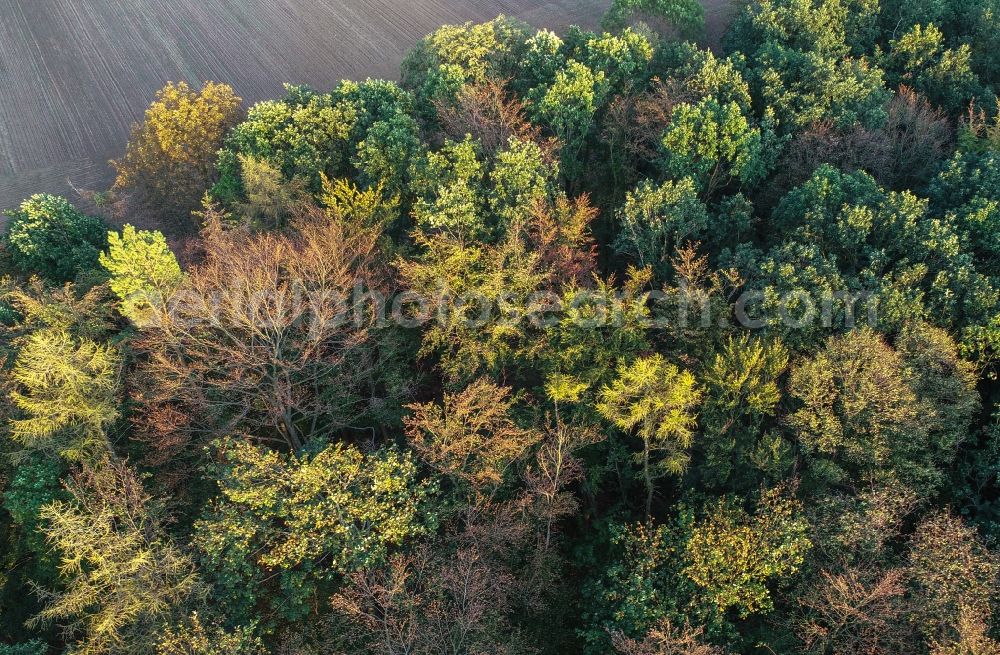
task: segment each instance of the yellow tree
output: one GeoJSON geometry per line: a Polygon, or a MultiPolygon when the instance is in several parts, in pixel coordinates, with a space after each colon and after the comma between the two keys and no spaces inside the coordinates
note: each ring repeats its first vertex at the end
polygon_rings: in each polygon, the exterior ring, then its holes
{"type": "Polygon", "coordinates": [[[163,530],[160,509],[146,492],[137,476],[123,463],[104,462],[95,469],[76,476],[68,485],[73,500],[53,502],[42,509],[46,539],[61,555],[60,573],[65,585],[60,591],[40,593],[47,606],[28,624],[33,627],[56,621],[62,625],[66,638],[74,643],[70,651],[79,655],[130,654],[154,653],[157,638],[165,627],[179,618],[189,602],[198,600],[203,591],[192,561],[168,540],[163,530]]]}
{"type": "Polygon", "coordinates": [[[752,614],[771,611],[774,605],[767,583],[796,573],[805,561],[805,555],[812,545],[808,537],[809,525],[803,516],[801,504],[782,488],[764,491],[753,515],[748,514],[739,503],[727,498],[708,506],[706,517],[696,525],[686,546],[686,555],[689,563],[684,572],[723,612],[734,607],[744,619],[752,614]]]}
{"type": "Polygon", "coordinates": [[[120,312],[138,325],[144,325],[155,308],[161,308],[182,283],[183,274],[176,258],[170,250],[162,233],[142,230],[138,231],[131,225],[125,224],[121,237],[115,232],[109,232],[108,252],[100,254],[100,264],[112,275],[108,285],[121,302],[120,312]]]}
{"type": "Polygon", "coordinates": [[[617,379],[601,390],[596,408],[602,416],[624,431],[632,432],[643,441],[643,450],[639,457],[647,490],[646,513],[650,514],[654,489],[654,481],[665,473],[680,474],[686,469],[690,459],[688,452],[693,440],[696,418],[694,411],[701,399],[701,392],[697,389],[693,375],[668,362],[661,355],[657,354],[619,368],[617,379]],[[659,462],[652,463],[653,451],[664,453],[659,462]]]}
{"type": "Polygon", "coordinates": [[[27,448],[54,452],[69,460],[84,461],[111,454],[112,450],[105,431],[119,416],[117,397],[120,375],[120,359],[116,349],[87,340],[75,340],[63,330],[50,328],[37,331],[28,337],[18,356],[12,376],[19,386],[11,395],[14,403],[24,416],[11,422],[13,439],[27,448]]]}
{"type": "Polygon", "coordinates": [[[213,179],[217,154],[227,133],[239,120],[241,100],[228,85],[206,82],[200,92],[182,83],[167,83],[146,112],[144,123],[133,125],[132,134],[123,159],[111,162],[117,173],[114,190],[134,196],[164,217],[185,218],[197,205],[213,179]]]}

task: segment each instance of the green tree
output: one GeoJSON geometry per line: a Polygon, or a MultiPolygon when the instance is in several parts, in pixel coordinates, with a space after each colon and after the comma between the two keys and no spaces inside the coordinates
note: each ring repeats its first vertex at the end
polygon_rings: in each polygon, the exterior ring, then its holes
{"type": "Polygon", "coordinates": [[[761,51],[753,65],[755,94],[763,105],[773,109],[779,131],[786,134],[823,120],[831,121],[838,126],[862,125],[871,129],[879,125],[886,119],[885,105],[892,95],[885,85],[883,71],[866,59],[847,58],[839,59],[812,52],[804,52],[788,48],[776,43],[768,43],[761,51]]]}
{"type": "Polygon", "coordinates": [[[38,636],[25,631],[23,624],[42,608],[38,598],[26,597],[25,590],[33,585],[53,587],[59,584],[59,555],[46,542],[42,508],[57,500],[65,500],[67,496],[61,478],[67,473],[67,465],[56,457],[42,453],[33,453],[15,460],[5,473],[6,483],[0,482],[3,489],[2,502],[3,518],[0,522],[0,528],[4,541],[3,555],[0,559],[0,613],[3,619],[1,628],[5,639],[12,641],[38,636]]]}
{"type": "Polygon", "coordinates": [[[339,576],[381,563],[392,549],[405,545],[434,523],[433,513],[428,513],[431,485],[417,480],[417,468],[411,457],[391,451],[366,456],[353,446],[314,444],[299,454],[284,454],[241,441],[223,444],[223,467],[217,472],[222,494],[209,506],[206,516],[196,523],[194,540],[202,565],[214,581],[219,595],[232,607],[231,616],[248,619],[259,601],[271,607],[268,621],[279,615],[291,620],[303,617],[318,599],[318,594],[339,576]]]}
{"type": "Polygon", "coordinates": [[[335,94],[318,94],[306,88],[288,86],[284,99],[264,101],[251,107],[245,119],[231,130],[218,157],[219,180],[212,189],[213,198],[224,203],[235,203],[243,198],[244,188],[241,156],[256,161],[262,161],[279,170],[285,181],[297,179],[311,192],[319,191],[322,174],[334,178],[346,175],[351,152],[351,136],[358,118],[356,105],[339,101],[335,94]]]}
{"type": "Polygon", "coordinates": [[[106,228],[100,218],[82,214],[65,198],[40,193],[24,201],[18,210],[6,213],[9,218],[3,238],[3,243],[15,268],[24,275],[38,275],[53,283],[60,284],[75,279],[79,274],[96,268],[99,254],[104,244],[106,228]]]}
{"type": "Polygon", "coordinates": [[[707,207],[699,198],[695,182],[688,177],[676,182],[666,182],[658,187],[647,181],[628,194],[624,205],[618,214],[621,230],[615,242],[616,249],[620,252],[634,257],[641,267],[651,266],[657,280],[664,281],[670,279],[674,271],[672,261],[680,247],[690,242],[699,242],[706,236],[710,220],[707,207]]]}
{"type": "Polygon", "coordinates": [[[550,129],[562,143],[562,169],[568,180],[575,181],[583,174],[585,164],[582,160],[584,149],[593,126],[595,113],[604,99],[606,75],[603,71],[594,71],[581,62],[570,60],[558,71],[550,85],[533,90],[533,111],[536,118],[550,129]]]}
{"type": "Polygon", "coordinates": [[[158,635],[190,604],[198,600],[203,590],[191,559],[170,542],[163,529],[163,511],[145,491],[139,478],[125,464],[106,463],[78,475],[68,485],[72,500],[55,502],[42,509],[47,541],[61,554],[60,572],[64,582],[63,589],[42,593],[47,605],[31,622],[36,626],[55,621],[62,623],[66,639],[72,643],[72,652],[86,655],[155,653],[158,635]]]}
{"type": "Polygon", "coordinates": [[[101,253],[100,262],[111,276],[109,286],[121,302],[120,309],[122,315],[141,326],[150,318],[151,309],[163,307],[183,282],[183,274],[176,258],[169,248],[162,233],[135,229],[132,225],[126,224],[120,237],[115,231],[108,234],[108,253],[101,253]]]}
{"type": "Polygon", "coordinates": [[[632,432],[643,441],[643,451],[636,456],[642,467],[642,473],[647,492],[645,509],[647,516],[651,513],[655,480],[665,474],[678,475],[686,469],[690,460],[688,451],[693,443],[696,420],[695,410],[701,399],[701,391],[697,389],[693,375],[680,369],[657,354],[619,367],[617,379],[601,390],[596,408],[601,415],[623,431],[632,432]],[[653,461],[654,454],[661,454],[658,461],[653,461]]]}
{"type": "Polygon", "coordinates": [[[722,106],[713,99],[704,99],[697,105],[681,104],[674,108],[670,124],[662,138],[663,170],[675,179],[688,178],[695,180],[704,196],[711,197],[719,189],[736,180],[745,185],[751,185],[765,177],[768,171],[767,160],[763,151],[764,142],[760,129],[753,127],[735,102],[722,106]]]}
{"type": "Polygon", "coordinates": [[[887,80],[891,86],[905,85],[910,86],[928,98],[932,103],[953,114],[964,110],[980,91],[978,79],[971,68],[971,50],[968,44],[962,44],[956,49],[946,48],[944,35],[935,24],[922,25],[916,24],[907,32],[891,42],[889,51],[882,63],[889,74],[887,80]]]}
{"type": "Polygon", "coordinates": [[[481,83],[488,78],[499,79],[513,77],[518,56],[529,36],[528,27],[504,16],[500,16],[492,21],[480,24],[449,25],[440,28],[426,38],[407,56],[402,65],[402,78],[404,87],[415,91],[426,99],[434,97],[439,90],[437,86],[443,77],[449,77],[458,81],[459,86],[468,83],[481,83]]]}
{"type": "Polygon", "coordinates": [[[512,137],[502,150],[497,153],[490,179],[491,186],[489,204],[496,217],[500,231],[504,232],[513,225],[522,224],[528,220],[530,213],[549,202],[555,195],[559,170],[558,164],[537,143],[512,137]]]}
{"type": "Polygon", "coordinates": [[[373,123],[357,146],[355,158],[351,161],[359,172],[360,181],[372,188],[381,187],[388,193],[399,194],[405,190],[411,165],[418,155],[421,145],[416,121],[407,113],[398,113],[389,119],[373,123]]]}
{"type": "Polygon", "coordinates": [[[946,334],[924,328],[905,336],[902,353],[893,349],[875,332],[868,328],[831,338],[824,349],[792,370],[791,394],[800,405],[787,419],[814,466],[814,474],[831,482],[857,484],[895,478],[927,495],[943,481],[941,469],[953,460],[956,446],[964,439],[977,405],[973,377],[967,364],[962,363],[946,334]]]}
{"type": "Polygon", "coordinates": [[[216,155],[227,133],[238,121],[242,101],[228,85],[206,82],[200,91],[190,88],[184,81],[177,84],[169,83],[160,90],[145,115],[143,123],[134,125],[127,149],[122,159],[112,162],[117,174],[115,185],[117,191],[135,195],[152,211],[177,220],[187,220],[189,212],[197,208],[203,195],[212,184],[215,171],[216,155]]]}
{"type": "Polygon", "coordinates": [[[751,614],[769,612],[774,606],[767,582],[795,574],[803,564],[811,543],[808,537],[809,525],[801,514],[801,504],[783,496],[783,489],[764,492],[752,516],[738,505],[724,499],[706,507],[706,517],[694,526],[686,547],[689,564],[684,571],[718,606],[721,611],[734,607],[744,619],[751,614]]]}
{"type": "Polygon", "coordinates": [[[605,30],[614,31],[623,27],[631,16],[637,13],[641,16],[663,20],[676,29],[682,37],[691,39],[700,36],[704,30],[705,14],[703,4],[694,0],[614,0],[610,8],[601,21],[605,30]]]}
{"type": "Polygon", "coordinates": [[[14,440],[23,447],[51,452],[72,461],[91,461],[114,453],[106,431],[120,416],[118,398],[121,360],[114,347],[101,345],[88,340],[75,340],[62,330],[47,329],[37,331],[28,337],[19,354],[12,375],[19,387],[11,395],[14,404],[25,416],[11,421],[11,433],[14,440]]]}
{"type": "MultiPolygon", "coordinates": [[[[629,28],[618,34],[609,34],[595,35],[588,38],[578,57],[593,71],[604,73],[608,89],[618,93],[623,92],[634,86],[641,86],[649,76],[647,72],[653,59],[655,49],[648,36],[629,28]]],[[[576,57],[576,53],[571,54],[576,57]]]]}
{"type": "Polygon", "coordinates": [[[304,212],[311,202],[310,195],[302,180],[297,178],[285,180],[280,170],[267,160],[256,158],[248,155],[240,154],[238,158],[242,175],[241,179],[245,201],[233,203],[235,210],[241,222],[248,224],[253,229],[279,229],[287,226],[294,217],[304,212]]]}
{"type": "Polygon", "coordinates": [[[26,551],[31,552],[44,560],[53,560],[44,563],[53,564],[58,561],[48,550],[45,541],[41,511],[43,507],[57,500],[64,500],[65,492],[60,481],[66,470],[65,464],[54,458],[41,454],[35,454],[19,464],[3,494],[3,508],[10,516],[14,524],[22,529],[22,536],[18,545],[26,551]]]}
{"type": "Polygon", "coordinates": [[[177,626],[171,626],[165,629],[157,644],[156,655],[266,655],[268,651],[259,636],[255,635],[253,629],[241,627],[229,632],[217,623],[207,622],[195,611],[190,616],[177,626]]]}
{"type": "Polygon", "coordinates": [[[848,54],[863,54],[871,48],[876,36],[880,4],[874,0],[817,0],[809,3],[796,0],[763,0],[742,5],[725,38],[726,52],[741,52],[751,57],[768,44],[774,43],[803,52],[814,52],[823,56],[842,57],[848,54]]]}
{"type": "Polygon", "coordinates": [[[470,137],[461,142],[446,142],[440,151],[427,153],[417,164],[413,189],[418,195],[413,211],[414,219],[419,227],[427,231],[444,231],[456,240],[474,242],[487,239],[490,235],[491,227],[486,219],[485,202],[483,184],[483,164],[480,160],[477,145],[470,137]]]}
{"type": "Polygon", "coordinates": [[[585,626],[581,631],[587,654],[606,655],[613,637],[640,639],[664,620],[676,625],[695,625],[703,628],[714,641],[732,640],[734,629],[716,604],[702,593],[701,589],[685,572],[688,562],[686,545],[691,536],[695,521],[694,513],[688,506],[680,506],[674,520],[665,524],[611,525],[610,558],[599,576],[587,583],[583,594],[587,600],[584,612],[585,626]]]}
{"type": "Polygon", "coordinates": [[[789,365],[789,353],[780,341],[755,340],[743,335],[737,338],[730,337],[707,366],[702,379],[705,390],[703,419],[707,477],[709,482],[724,485],[734,484],[744,489],[754,482],[753,469],[769,464],[768,460],[760,461],[767,450],[761,434],[766,419],[774,415],[782,398],[782,392],[778,382],[789,365]]]}
{"type": "Polygon", "coordinates": [[[0,655],[46,655],[49,651],[49,645],[38,639],[18,644],[9,645],[5,644],[0,645],[0,655]]]}

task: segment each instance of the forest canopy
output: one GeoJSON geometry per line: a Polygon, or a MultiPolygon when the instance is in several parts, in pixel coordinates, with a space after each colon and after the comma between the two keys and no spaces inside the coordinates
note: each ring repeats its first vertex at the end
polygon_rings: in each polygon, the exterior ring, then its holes
{"type": "Polygon", "coordinates": [[[395,81],[344,81],[331,90],[288,85],[284,96],[248,106],[224,83],[170,84],[158,94],[117,162],[114,188],[76,201],[39,193],[9,211],[1,244],[0,655],[263,655],[609,655],[826,654],[849,655],[994,655],[1000,653],[1000,385],[1000,7],[995,0],[751,0],[740,4],[719,47],[704,46],[704,9],[694,0],[615,0],[597,33],[573,27],[561,35],[508,19],[441,27],[414,46],[395,81]]]}

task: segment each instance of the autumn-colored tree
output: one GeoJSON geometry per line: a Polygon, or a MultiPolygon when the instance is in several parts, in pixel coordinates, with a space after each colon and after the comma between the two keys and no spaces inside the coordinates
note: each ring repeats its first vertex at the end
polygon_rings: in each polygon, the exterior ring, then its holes
{"type": "MultiPolygon", "coordinates": [[[[435,104],[439,123],[445,136],[455,142],[469,135],[480,144],[485,155],[491,157],[510,142],[512,138],[522,141],[541,142],[541,131],[527,120],[527,110],[522,101],[509,93],[502,81],[489,79],[481,83],[464,85],[454,101],[436,100],[435,104]]],[[[550,149],[553,144],[546,144],[550,149]]]]}
{"type": "Polygon", "coordinates": [[[235,208],[240,220],[249,224],[252,228],[270,230],[283,228],[296,216],[306,211],[311,204],[311,199],[303,182],[296,177],[286,182],[279,168],[266,160],[240,154],[239,157],[243,189],[246,198],[245,202],[235,202],[235,208]]]}
{"type": "Polygon", "coordinates": [[[397,390],[377,380],[393,371],[379,369],[379,358],[389,352],[376,349],[371,341],[379,307],[368,297],[355,297],[356,284],[363,290],[385,290],[382,268],[377,260],[379,231],[349,225],[337,218],[321,214],[305,217],[291,234],[247,235],[241,232],[214,231],[205,236],[206,259],[190,271],[186,282],[143,334],[141,345],[148,358],[136,380],[144,412],[144,439],[150,441],[157,457],[171,458],[193,440],[218,438],[238,432],[297,451],[311,438],[327,435],[333,430],[360,423],[359,416],[379,406],[378,394],[397,390]]]}
{"type": "Polygon", "coordinates": [[[533,501],[532,511],[544,526],[543,550],[547,551],[553,546],[556,522],[573,514],[578,508],[578,501],[568,489],[573,484],[584,478],[585,470],[579,456],[579,451],[602,441],[606,438],[590,425],[579,426],[567,425],[557,418],[554,426],[547,429],[535,456],[535,460],[527,466],[524,477],[533,501]]]}
{"type": "Polygon", "coordinates": [[[618,632],[613,637],[613,645],[617,652],[623,655],[724,655],[725,651],[720,648],[704,643],[702,636],[703,628],[695,628],[689,625],[682,628],[676,627],[668,620],[662,622],[642,639],[631,639],[618,632]]]}
{"type": "Polygon", "coordinates": [[[206,82],[199,92],[184,82],[168,84],[158,92],[156,98],[146,112],[143,123],[134,125],[126,152],[120,160],[112,162],[117,174],[115,188],[118,192],[135,196],[149,210],[163,217],[183,222],[188,219],[188,213],[197,208],[203,195],[212,184],[215,170],[216,156],[228,131],[237,123],[242,101],[228,85],[206,82]]]}
{"type": "Polygon", "coordinates": [[[527,235],[530,246],[540,255],[539,266],[548,273],[545,286],[558,290],[568,287],[585,285],[591,281],[597,265],[596,242],[591,232],[591,226],[600,211],[593,206],[590,197],[585,195],[572,199],[560,194],[553,203],[535,203],[529,214],[523,229],[527,235]]]}
{"type": "Polygon", "coordinates": [[[643,449],[636,457],[642,468],[642,474],[646,489],[646,515],[651,513],[655,480],[665,474],[680,475],[687,467],[690,459],[689,450],[693,442],[696,419],[695,411],[702,396],[691,373],[683,371],[657,354],[619,367],[617,379],[601,390],[596,408],[601,415],[621,430],[633,433],[642,440],[643,449]]]}
{"type": "Polygon", "coordinates": [[[37,331],[27,338],[18,356],[12,375],[18,386],[11,396],[14,403],[23,415],[11,422],[11,434],[15,441],[25,448],[42,450],[59,455],[71,461],[91,461],[113,455],[113,447],[106,430],[119,418],[120,357],[114,347],[102,345],[89,340],[76,340],[64,331],[50,328],[37,331]]]}
{"type": "Polygon", "coordinates": [[[935,641],[931,643],[930,655],[1000,655],[1000,641],[991,636],[990,627],[985,621],[972,610],[961,608],[956,627],[957,634],[953,641],[939,642],[935,641]]]}
{"type": "Polygon", "coordinates": [[[844,170],[864,170],[885,186],[893,189],[912,188],[926,182],[934,173],[946,155],[954,133],[944,113],[934,107],[922,96],[907,87],[901,87],[887,107],[887,121],[876,129],[870,129],[861,125],[839,128],[829,121],[815,123],[796,135],[789,144],[778,166],[774,184],[784,192],[804,182],[824,163],[834,164],[844,170]]]}
{"type": "Polygon", "coordinates": [[[509,388],[498,387],[487,379],[481,377],[459,393],[445,393],[442,405],[434,403],[410,406],[413,414],[405,419],[407,436],[411,445],[427,463],[445,475],[469,485],[475,492],[491,490],[503,482],[510,466],[526,455],[529,449],[541,440],[541,435],[533,430],[519,427],[510,416],[514,402],[509,388]]]}
{"type": "MultiPolygon", "coordinates": [[[[993,615],[1000,564],[995,553],[988,550],[979,535],[961,519],[945,511],[934,511],[921,522],[914,534],[909,555],[908,567],[917,600],[913,609],[913,618],[919,630],[933,643],[938,644],[946,653],[949,644],[960,644],[964,640],[972,641],[976,636],[971,633],[977,624],[990,625],[993,615]]],[[[996,648],[995,641],[990,647],[996,648]]]]}
{"type": "Polygon", "coordinates": [[[706,9],[699,0],[607,0],[604,31],[570,26],[553,14],[560,33],[507,18],[442,27],[421,41],[402,63],[400,80],[341,81],[328,91],[293,85],[239,117],[239,99],[224,85],[167,85],[134,130],[113,191],[86,197],[116,220],[115,232],[55,196],[33,196],[10,215],[0,257],[0,438],[0,655],[45,655],[50,652],[157,655],[610,655],[1000,655],[1000,409],[1000,104],[1000,0],[746,0],[701,38],[706,9]],[[140,457],[155,501],[121,460],[140,457]],[[188,228],[175,258],[166,245],[177,227],[188,228]],[[45,587],[38,602],[25,601],[26,590],[45,587]]]}
{"type": "Polygon", "coordinates": [[[125,224],[121,236],[116,232],[109,232],[108,253],[101,253],[100,263],[111,276],[109,286],[121,302],[120,308],[121,314],[140,326],[150,320],[150,314],[161,310],[183,281],[183,274],[176,258],[167,245],[162,233],[135,229],[132,225],[125,224]]]}
{"type": "Polygon", "coordinates": [[[545,331],[545,347],[540,357],[545,375],[545,391],[548,398],[560,408],[573,412],[589,414],[587,421],[595,420],[594,407],[595,399],[603,387],[612,382],[618,366],[635,359],[649,348],[650,311],[648,305],[649,296],[644,289],[651,279],[650,269],[630,269],[624,285],[618,289],[614,279],[605,280],[595,276],[592,283],[594,288],[579,283],[564,290],[561,297],[561,313],[549,318],[545,331]]]}
{"type": "Polygon", "coordinates": [[[385,567],[368,569],[351,575],[343,589],[332,598],[332,605],[336,614],[346,620],[346,650],[353,655],[373,655],[378,652],[396,655],[463,655],[467,653],[496,653],[500,655],[526,655],[535,651],[514,624],[519,596],[533,591],[522,587],[532,584],[530,580],[520,580],[511,562],[516,556],[516,550],[528,534],[510,506],[478,507],[462,514],[459,524],[448,527],[443,538],[393,557],[385,567]]]}
{"type": "Polygon", "coordinates": [[[25,337],[38,330],[51,329],[63,331],[75,338],[99,341],[106,339],[114,329],[116,320],[113,298],[106,285],[97,285],[87,289],[70,283],[57,287],[48,286],[39,278],[33,278],[25,284],[21,285],[9,279],[0,281],[0,286],[5,292],[1,299],[18,315],[8,336],[15,346],[19,338],[25,337]]]}
{"type": "Polygon", "coordinates": [[[382,187],[363,189],[345,179],[328,180],[324,178],[321,200],[326,209],[347,224],[365,229],[386,230],[400,217],[400,199],[397,195],[387,197],[382,187]]]}
{"type": "Polygon", "coordinates": [[[454,235],[419,231],[413,235],[422,252],[419,259],[400,259],[398,265],[402,279],[419,302],[400,307],[404,320],[423,326],[420,354],[425,357],[436,356],[437,364],[449,384],[461,386],[485,374],[497,375],[517,362],[529,361],[538,345],[531,337],[529,315],[537,303],[535,294],[542,290],[555,272],[542,269],[542,257],[553,253],[533,250],[529,233],[513,227],[499,243],[465,242],[454,235]]]}
{"type": "Polygon", "coordinates": [[[823,571],[810,589],[798,598],[804,616],[795,623],[795,633],[804,643],[804,651],[811,654],[866,655],[873,652],[901,655],[910,652],[916,642],[907,614],[905,572],[898,569],[884,571],[862,567],[852,567],[842,572],[834,573],[823,571]]]}
{"type": "Polygon", "coordinates": [[[138,476],[124,463],[105,462],[76,476],[68,485],[73,500],[53,502],[42,510],[47,540],[61,555],[60,573],[65,586],[52,591],[39,591],[47,606],[31,622],[36,626],[58,621],[74,652],[87,655],[156,653],[156,644],[161,631],[202,596],[204,590],[191,559],[171,542],[164,532],[162,509],[146,492],[138,476]]]}

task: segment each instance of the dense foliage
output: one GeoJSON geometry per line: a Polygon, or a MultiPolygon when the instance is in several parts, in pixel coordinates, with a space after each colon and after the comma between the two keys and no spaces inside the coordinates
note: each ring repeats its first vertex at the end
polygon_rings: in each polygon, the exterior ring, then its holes
{"type": "Polygon", "coordinates": [[[561,36],[507,19],[441,28],[418,44],[403,63],[400,81],[343,82],[330,92],[289,86],[285,96],[242,110],[229,87],[170,85],[160,93],[118,163],[117,185],[89,215],[60,198],[38,194],[10,213],[3,240],[0,513],[0,654],[479,654],[696,655],[788,653],[854,655],[991,655],[1000,653],[1000,437],[997,376],[1000,351],[1000,6],[993,0],[752,0],[739,6],[720,49],[699,47],[705,12],[692,0],[615,0],[598,33],[572,28],[561,36]]]}

